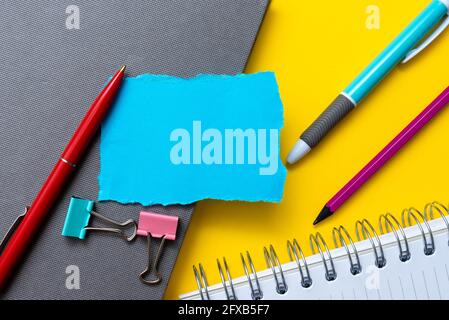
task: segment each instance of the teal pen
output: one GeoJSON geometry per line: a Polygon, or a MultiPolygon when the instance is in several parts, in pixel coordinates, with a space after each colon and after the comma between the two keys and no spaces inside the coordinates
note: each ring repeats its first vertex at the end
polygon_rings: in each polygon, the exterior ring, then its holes
{"type": "Polygon", "coordinates": [[[407,62],[417,55],[442,33],[449,26],[449,19],[448,15],[449,7],[449,0],[433,0],[431,4],[381,53],[337,98],[301,136],[287,158],[287,163],[292,164],[296,162],[312,150],[330,131],[340,121],[366,97],[398,64],[407,62]],[[436,30],[426,39],[424,38],[434,29],[436,30]],[[425,39],[419,46],[417,45],[424,39],[425,39]]]}

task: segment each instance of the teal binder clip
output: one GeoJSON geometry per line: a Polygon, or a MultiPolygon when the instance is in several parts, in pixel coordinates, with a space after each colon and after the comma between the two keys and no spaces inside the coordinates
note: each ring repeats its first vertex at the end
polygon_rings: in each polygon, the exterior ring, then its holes
{"type": "Polygon", "coordinates": [[[84,199],[72,196],[68,209],[62,233],[63,236],[70,237],[74,237],[84,240],[88,231],[112,232],[121,236],[127,241],[133,241],[137,234],[137,225],[135,221],[131,219],[121,223],[101,215],[93,210],[95,203],[94,201],[84,199]],[[114,226],[114,228],[108,228],[88,227],[91,216],[95,217],[102,220],[108,224],[114,226]],[[132,226],[133,231],[131,235],[127,236],[125,231],[132,226]]]}

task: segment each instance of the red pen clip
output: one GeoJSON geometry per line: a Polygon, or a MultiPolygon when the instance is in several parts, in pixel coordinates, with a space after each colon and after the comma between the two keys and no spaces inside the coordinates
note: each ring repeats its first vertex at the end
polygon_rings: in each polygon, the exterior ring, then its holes
{"type": "Polygon", "coordinates": [[[29,207],[27,206],[22,214],[18,216],[0,243],[0,255],[6,247],[8,242],[20,224],[23,220],[25,216],[29,209],[29,207]]]}

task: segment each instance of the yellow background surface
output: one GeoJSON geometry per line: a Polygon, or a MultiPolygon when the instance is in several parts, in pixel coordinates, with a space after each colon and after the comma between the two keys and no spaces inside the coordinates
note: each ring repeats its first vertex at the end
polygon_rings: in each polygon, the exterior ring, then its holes
{"type": "MultiPolygon", "coordinates": [[[[399,217],[402,209],[408,206],[415,206],[420,209],[429,201],[438,200],[448,204],[449,160],[448,136],[449,110],[444,110],[345,204],[335,216],[316,227],[312,227],[312,222],[325,203],[387,143],[444,89],[449,85],[449,32],[445,32],[441,37],[410,63],[399,67],[311,153],[296,166],[289,168],[283,201],[279,204],[228,202],[208,200],[198,203],[167,290],[165,299],[177,299],[180,294],[197,290],[191,266],[200,262],[204,265],[210,285],[220,281],[215,258],[226,256],[233,278],[243,275],[239,252],[249,251],[258,270],[266,269],[262,247],[273,244],[282,262],[289,262],[286,246],[287,239],[297,238],[307,256],[311,253],[308,234],[320,231],[332,248],[332,227],[344,224],[354,237],[354,225],[357,219],[367,218],[377,226],[379,214],[390,212],[399,217]]],[[[283,161],[300,134],[327,106],[387,45],[431,0],[347,0],[333,1],[273,0],[267,14],[247,67],[247,73],[269,70],[275,71],[285,109],[285,126],[281,134],[281,154],[283,161]],[[380,7],[380,30],[368,30],[365,25],[367,17],[366,8],[371,4],[380,7]]]]}

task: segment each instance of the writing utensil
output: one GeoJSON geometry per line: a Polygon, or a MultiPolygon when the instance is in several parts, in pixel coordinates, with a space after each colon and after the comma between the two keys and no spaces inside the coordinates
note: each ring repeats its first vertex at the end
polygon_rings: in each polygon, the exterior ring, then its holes
{"type": "Polygon", "coordinates": [[[332,215],[376,172],[390,159],[416,134],[442,109],[449,103],[449,87],[448,87],[402,131],[381,151],[356,175],[327,203],[314,222],[315,225],[332,215]]]}
{"type": "Polygon", "coordinates": [[[449,24],[449,17],[446,17],[442,23],[421,45],[414,49],[425,36],[438,25],[442,18],[448,14],[449,6],[449,0],[434,0],[376,59],[336,98],[336,99],[302,135],[290,153],[287,158],[287,163],[292,164],[296,162],[308,153],[329,133],[331,129],[349,113],[353,109],[395,68],[401,61],[406,62],[410,60],[414,57],[426,47],[446,29],[449,24]]]}
{"type": "Polygon", "coordinates": [[[79,126],[72,137],[66,148],[31,205],[25,213],[14,224],[3,241],[0,246],[0,290],[4,288],[14,269],[17,265],[32,241],[39,228],[55,203],[64,187],[68,182],[77,164],[83,156],[92,139],[95,135],[114,99],[124,76],[125,66],[123,66],[112,78],[93,103],[79,126]]]}

